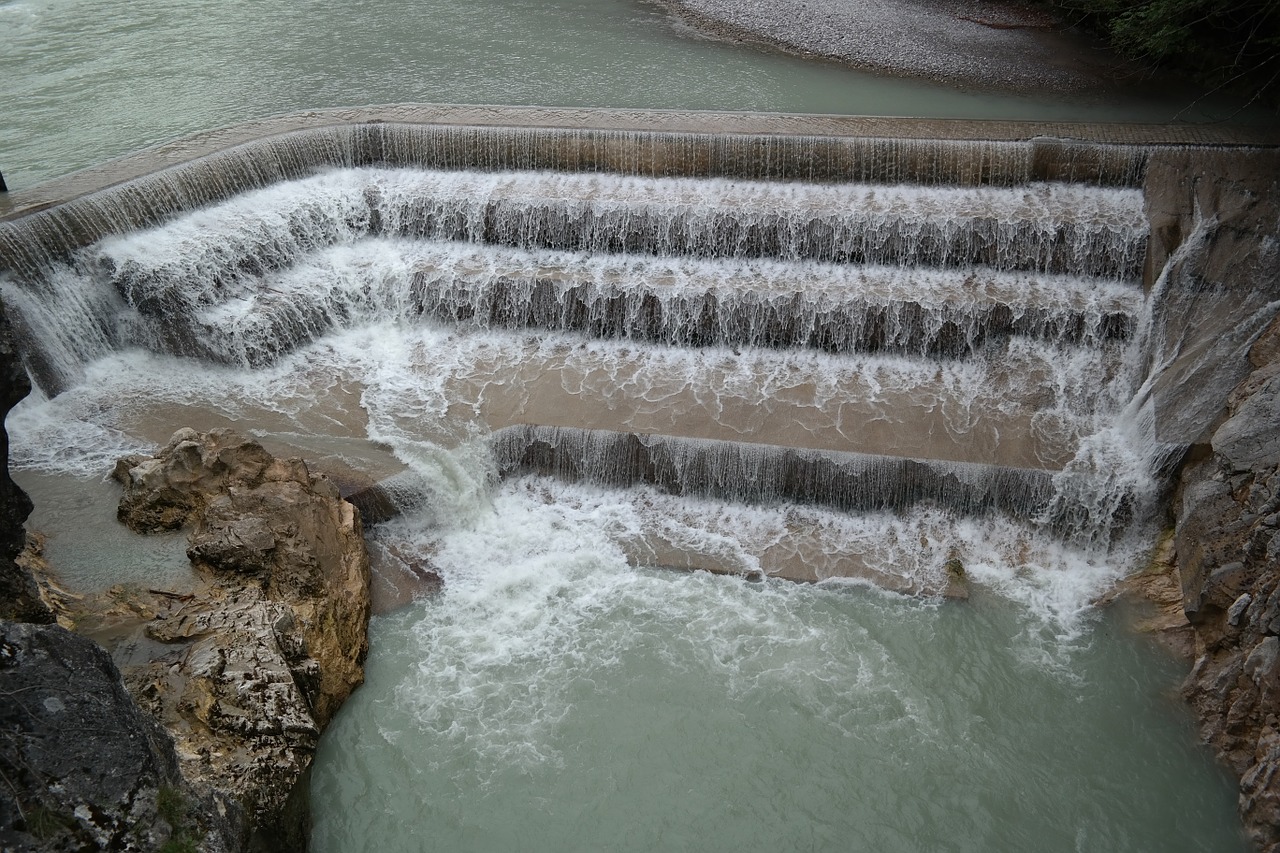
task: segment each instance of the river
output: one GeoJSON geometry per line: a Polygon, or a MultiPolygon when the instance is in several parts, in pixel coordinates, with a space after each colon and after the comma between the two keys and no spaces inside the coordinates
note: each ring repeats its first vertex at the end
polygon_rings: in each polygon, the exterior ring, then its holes
{"type": "MultiPolygon", "coordinates": [[[[50,533],[49,555],[72,585],[95,589],[117,581],[184,583],[180,539],[145,546],[120,531],[102,473],[116,455],[154,445],[176,427],[235,424],[280,449],[296,448],[419,476],[426,497],[371,534],[380,560],[427,560],[444,579],[440,593],[373,619],[368,677],[324,737],[314,773],[315,851],[575,851],[1242,850],[1231,782],[1199,745],[1176,693],[1179,665],[1090,601],[1143,559],[1143,548],[1080,548],[1001,517],[958,517],[923,506],[898,514],[780,505],[750,506],[706,495],[676,499],[644,484],[621,490],[524,474],[495,483],[485,431],[498,425],[489,402],[521,384],[530,351],[556,366],[559,391],[646,400],[654,418],[673,410],[667,385],[694,388],[690,411],[767,411],[752,384],[773,369],[779,403],[818,393],[783,371],[857,378],[868,397],[895,382],[912,391],[936,374],[945,391],[911,406],[944,412],[958,444],[1000,448],[999,428],[981,443],[972,438],[1002,405],[970,392],[1001,386],[951,380],[970,368],[916,353],[791,355],[719,342],[690,354],[640,341],[596,341],[576,330],[480,329],[409,319],[368,295],[425,263],[484,266],[421,240],[400,244],[359,232],[300,246],[288,286],[344,321],[315,327],[266,360],[210,362],[140,349],[146,320],[122,305],[102,271],[144,268],[161,286],[202,281],[182,265],[212,257],[218,281],[233,281],[246,268],[224,251],[239,232],[260,249],[273,222],[296,235],[298,209],[346,228],[372,180],[383,192],[416,176],[336,173],[337,189],[274,188],[143,235],[105,240],[63,277],[51,308],[77,353],[65,394],[31,396],[10,416],[16,476],[40,504],[32,523],[50,533]],[[652,569],[675,549],[745,570],[802,539],[833,562],[851,548],[891,555],[875,571],[931,591],[949,548],[964,549],[969,600],[897,594],[858,580],[809,584],[652,569]],[[706,403],[700,394],[705,373],[721,383],[706,403]]],[[[699,37],[651,5],[618,0],[266,4],[55,0],[0,4],[0,75],[8,111],[0,136],[0,164],[11,187],[29,184],[192,131],[291,110],[405,100],[1037,119],[1169,119],[1174,104],[1051,102],[879,78],[699,37]]],[[[1078,368],[1060,357],[1079,341],[1013,343],[1036,355],[1034,375],[1058,377],[1033,394],[1034,423],[1056,442],[1104,431],[1116,400],[1084,403],[1076,388],[1124,374],[1122,366],[1078,368]]],[[[255,302],[250,276],[211,303],[195,292],[191,317],[211,353],[288,327],[257,322],[303,301],[255,302]]],[[[631,184],[664,215],[683,212],[663,192],[722,205],[705,186],[631,184]]],[[[1136,301],[1111,291],[1131,282],[1081,280],[1079,304],[1136,301]]],[[[587,266],[523,244],[499,264],[587,266]]],[[[654,274],[748,278],[768,266],[716,260],[716,269],[654,274]]],[[[1062,280],[1015,281],[995,270],[991,287],[1054,290],[1062,280]]],[[[807,217],[823,190],[808,187],[797,204],[807,217]]],[[[975,357],[1002,364],[992,349],[974,345],[975,357]]],[[[1026,203],[1000,189],[994,206],[1026,203]]],[[[1098,342],[1109,360],[1126,345],[1098,342]]],[[[262,279],[284,288],[288,272],[262,279]]]]}

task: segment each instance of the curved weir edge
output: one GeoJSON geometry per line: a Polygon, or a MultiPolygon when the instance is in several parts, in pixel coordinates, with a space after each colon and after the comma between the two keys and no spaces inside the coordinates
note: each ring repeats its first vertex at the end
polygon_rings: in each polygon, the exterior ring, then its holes
{"type": "MultiPolygon", "coordinates": [[[[901,148],[904,144],[935,142],[999,145],[1017,143],[1028,153],[1020,180],[1090,180],[1131,185],[1141,181],[1144,148],[1166,146],[1270,147],[1280,146],[1280,131],[1240,127],[923,119],[829,115],[428,104],[400,104],[305,111],[255,120],[183,137],[33,187],[0,194],[0,222],[11,221],[130,181],[249,145],[261,144],[277,138],[332,130],[367,128],[381,124],[462,129],[570,140],[618,138],[628,134],[733,137],[755,140],[762,151],[772,154],[772,168],[780,169],[788,143],[812,144],[817,140],[870,140],[901,148]]],[[[990,183],[1014,177],[979,161],[951,174],[990,183]]],[[[314,159],[310,166],[350,165],[335,157],[314,159]]],[[[650,154],[649,169],[664,168],[650,154]]],[[[907,180],[910,174],[895,174],[885,180],[907,180]]],[[[209,203],[213,196],[192,203],[209,203]]]]}

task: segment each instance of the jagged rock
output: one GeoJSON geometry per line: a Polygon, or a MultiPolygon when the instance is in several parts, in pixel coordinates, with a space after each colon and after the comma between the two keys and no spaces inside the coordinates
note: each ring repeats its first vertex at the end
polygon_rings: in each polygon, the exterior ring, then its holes
{"type": "Polygon", "coordinates": [[[1166,345],[1153,356],[1164,365],[1151,388],[1157,439],[1174,444],[1203,444],[1213,430],[1228,394],[1256,367],[1242,357],[1252,337],[1265,327],[1275,312],[1267,307],[1280,297],[1280,243],[1273,239],[1280,216],[1280,151],[1259,149],[1246,152],[1207,148],[1169,149],[1153,153],[1148,163],[1144,194],[1151,228],[1145,282],[1148,288],[1159,288],[1159,304],[1154,318],[1153,339],[1166,345]]]}
{"type": "Polygon", "coordinates": [[[144,628],[146,639],[173,649],[124,671],[133,694],[173,733],[184,776],[233,795],[247,810],[261,843],[274,850],[304,850],[309,821],[304,783],[320,733],[352,690],[362,682],[369,614],[369,565],[359,513],[325,477],[311,475],[303,461],[275,459],[258,444],[228,430],[180,430],[155,458],[130,457],[117,464],[115,476],[126,486],[118,516],[133,529],[147,531],[192,524],[188,554],[203,580],[190,599],[158,598],[151,603],[156,615],[144,628]]]}
{"type": "Polygon", "coordinates": [[[1195,639],[1193,627],[1186,614],[1183,592],[1174,545],[1173,531],[1168,531],[1156,544],[1149,563],[1144,570],[1122,580],[1097,602],[1107,604],[1126,598],[1140,603],[1138,610],[1130,613],[1132,626],[1137,632],[1148,635],[1164,646],[1176,657],[1189,662],[1194,659],[1195,639]]]}
{"type": "Polygon", "coordinates": [[[137,710],[109,656],[96,643],[56,626],[0,622],[0,693],[7,697],[0,705],[0,770],[6,783],[0,786],[0,848],[6,851],[91,850],[152,851],[169,842],[185,842],[207,853],[241,850],[244,820],[236,804],[190,788],[180,775],[172,741],[151,718],[137,710]]]}
{"type": "Polygon", "coordinates": [[[225,430],[215,432],[217,440],[206,442],[195,430],[184,428],[174,433],[169,443],[154,457],[131,456],[119,460],[112,475],[126,487],[118,512],[119,519],[133,530],[144,533],[178,529],[191,522],[208,502],[233,486],[253,488],[264,481],[267,470],[276,460],[259,444],[225,430]]]}
{"type": "Polygon", "coordinates": [[[5,315],[4,306],[0,303],[0,457],[5,463],[0,472],[0,618],[29,622],[49,623],[54,620],[53,614],[42,602],[36,585],[29,574],[15,565],[14,561],[25,545],[24,523],[32,510],[31,500],[11,479],[8,472],[8,436],[4,424],[4,416],[31,391],[30,381],[15,348],[10,327],[5,315]]]}
{"type": "Polygon", "coordinates": [[[1209,456],[1184,469],[1178,495],[1177,551],[1183,578],[1183,607],[1195,629],[1196,662],[1184,685],[1184,694],[1200,718],[1203,736],[1240,777],[1240,810],[1250,836],[1263,853],[1280,852],[1280,674],[1280,537],[1277,522],[1280,505],[1280,445],[1276,441],[1277,395],[1280,391],[1280,323],[1273,323],[1252,347],[1249,364],[1255,368],[1231,397],[1226,419],[1212,432],[1209,456]]]}
{"type": "Polygon", "coordinates": [[[1223,459],[1231,461],[1238,471],[1250,472],[1280,458],[1280,374],[1274,374],[1240,405],[1236,415],[1226,422],[1214,433],[1211,443],[1214,451],[1223,459]]]}

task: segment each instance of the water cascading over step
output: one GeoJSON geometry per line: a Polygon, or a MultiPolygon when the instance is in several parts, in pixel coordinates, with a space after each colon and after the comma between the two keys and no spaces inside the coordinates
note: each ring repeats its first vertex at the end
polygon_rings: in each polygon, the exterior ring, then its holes
{"type": "MultiPolygon", "coordinates": [[[[233,377],[287,374],[319,359],[361,403],[365,416],[334,410],[324,430],[388,444],[412,470],[413,447],[457,447],[489,435],[489,464],[500,477],[541,477],[659,496],[814,509],[832,530],[851,515],[883,527],[886,516],[1012,520],[1079,547],[1102,547],[1142,510],[1150,481],[1115,424],[1133,391],[1145,300],[1140,284],[1148,234],[1140,191],[1120,185],[1115,164],[1094,170],[1094,183],[1045,183],[1010,168],[956,185],[850,183],[830,174],[805,182],[717,167],[698,177],[510,169],[436,168],[480,163],[414,162],[411,133],[379,163],[343,155],[337,166],[277,183],[255,176],[239,194],[216,185],[211,206],[171,216],[146,230],[103,237],[103,224],[58,214],[8,227],[4,300],[25,338],[27,364],[45,391],[76,393],[96,364],[135,348],[190,359],[233,377]],[[348,352],[346,340],[368,328],[392,340],[385,352],[348,352]],[[32,243],[54,244],[56,230],[89,236],[88,245],[32,255],[32,243]]],[[[898,589],[936,591],[945,583],[940,564],[964,544],[933,521],[918,537],[933,563],[910,567],[907,581],[872,560],[791,567],[763,561],[768,570],[814,580],[833,574],[867,575],[898,589]]],[[[150,393],[148,414],[117,415],[109,426],[119,430],[191,405],[181,394],[150,393]]],[[[639,558],[697,567],[696,546],[631,546],[639,558]]],[[[174,188],[197,178],[176,174],[152,207],[183,207],[174,188]]],[[[294,405],[250,401],[247,390],[235,414],[294,405]]],[[[880,174],[933,175],[919,163],[880,174]]],[[[493,153],[491,165],[510,165],[510,148],[493,153]]],[[[514,165],[547,165],[526,151],[514,165]]]]}

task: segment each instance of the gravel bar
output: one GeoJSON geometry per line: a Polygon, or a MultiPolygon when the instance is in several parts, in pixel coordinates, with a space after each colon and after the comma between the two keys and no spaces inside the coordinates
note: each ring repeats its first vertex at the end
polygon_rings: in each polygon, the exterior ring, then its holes
{"type": "Polygon", "coordinates": [[[1119,78],[1132,76],[1133,71],[1095,42],[1069,30],[1046,11],[1030,5],[986,0],[657,0],[701,31],[723,37],[765,43],[790,52],[832,60],[870,71],[928,79],[967,89],[993,89],[1020,92],[1099,92],[1114,89],[1119,78]]]}

